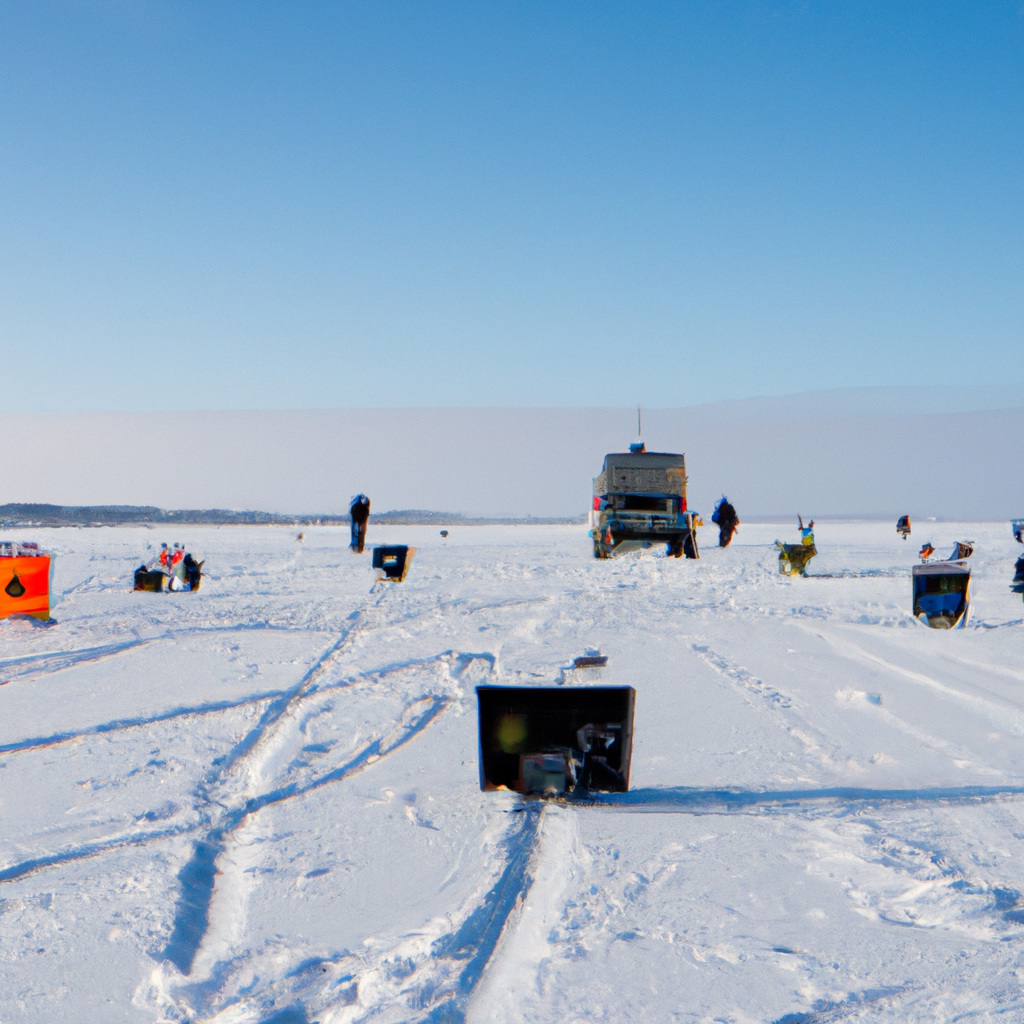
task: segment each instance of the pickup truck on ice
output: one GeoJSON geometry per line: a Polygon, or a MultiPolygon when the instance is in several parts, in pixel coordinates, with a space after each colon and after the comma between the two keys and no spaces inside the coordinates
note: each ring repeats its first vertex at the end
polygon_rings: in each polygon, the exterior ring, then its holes
{"type": "Polygon", "coordinates": [[[683,454],[647,452],[642,444],[633,444],[628,453],[612,453],[605,456],[603,471],[594,481],[593,507],[590,513],[590,532],[596,558],[608,558],[614,553],[665,542],[670,556],[699,558],[695,526],[696,514],[687,510],[685,458],[683,454]]]}

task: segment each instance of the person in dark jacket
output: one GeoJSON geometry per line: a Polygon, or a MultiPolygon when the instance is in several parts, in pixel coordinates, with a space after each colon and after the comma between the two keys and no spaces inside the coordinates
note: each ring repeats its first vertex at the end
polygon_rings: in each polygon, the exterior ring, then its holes
{"type": "Polygon", "coordinates": [[[729,545],[740,522],[733,505],[728,501],[727,497],[723,495],[715,510],[712,521],[718,524],[720,532],[719,545],[723,548],[729,545]]]}
{"type": "Polygon", "coordinates": [[[200,587],[202,572],[202,562],[197,562],[190,553],[186,553],[183,560],[183,564],[185,571],[189,591],[198,591],[200,587]]]}
{"type": "Polygon", "coordinates": [[[368,520],[370,512],[370,500],[365,494],[357,494],[350,504],[351,530],[351,542],[350,547],[357,553],[363,553],[364,549],[368,520]]]}

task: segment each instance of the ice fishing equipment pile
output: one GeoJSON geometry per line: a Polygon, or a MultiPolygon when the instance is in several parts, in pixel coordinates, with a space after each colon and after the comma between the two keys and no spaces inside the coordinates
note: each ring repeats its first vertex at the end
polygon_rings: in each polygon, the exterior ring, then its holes
{"type": "Polygon", "coordinates": [[[802,517],[798,515],[798,521],[802,541],[798,544],[787,544],[781,541],[776,540],[776,547],[779,551],[779,569],[781,574],[806,576],[808,563],[817,553],[814,541],[814,521],[810,520],[806,527],[803,522],[802,517]]]}
{"type": "Polygon", "coordinates": [[[135,570],[133,589],[137,591],[158,592],[194,592],[200,589],[204,561],[197,561],[179,543],[170,548],[164,543],[158,556],[149,562],[141,565],[135,570]]]}
{"type": "Polygon", "coordinates": [[[555,687],[523,687],[486,685],[477,687],[480,761],[480,781],[482,790],[510,790],[525,795],[557,797],[588,790],[623,791],[628,789],[636,690],[628,686],[555,687]]]}
{"type": "Polygon", "coordinates": [[[39,548],[38,543],[0,542],[0,618],[16,615],[27,615],[43,620],[50,619],[50,588],[53,560],[50,553],[39,548]]]}
{"type": "Polygon", "coordinates": [[[631,445],[629,453],[611,453],[606,455],[602,472],[594,481],[593,505],[590,514],[590,534],[595,558],[609,558],[612,554],[665,542],[669,556],[699,558],[695,524],[696,514],[687,510],[685,458],[683,454],[646,452],[643,443],[631,445]]]}

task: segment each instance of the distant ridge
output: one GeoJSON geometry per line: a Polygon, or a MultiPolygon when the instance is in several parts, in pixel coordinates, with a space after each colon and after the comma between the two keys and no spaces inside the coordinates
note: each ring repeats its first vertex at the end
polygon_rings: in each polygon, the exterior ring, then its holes
{"type": "MultiPolygon", "coordinates": [[[[166,510],[153,506],[104,505],[98,506],[69,506],[33,503],[9,503],[0,506],[0,527],[87,527],[170,524],[181,525],[349,525],[349,515],[288,515],[248,510],[209,509],[205,510],[166,510]]],[[[372,515],[372,522],[383,525],[511,525],[524,524],[547,525],[584,523],[586,516],[558,517],[492,518],[468,516],[458,513],[423,510],[394,510],[372,515]]]]}

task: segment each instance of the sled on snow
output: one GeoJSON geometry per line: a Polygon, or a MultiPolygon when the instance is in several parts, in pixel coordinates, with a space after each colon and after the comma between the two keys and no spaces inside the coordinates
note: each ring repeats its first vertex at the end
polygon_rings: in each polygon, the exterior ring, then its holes
{"type": "Polygon", "coordinates": [[[50,589],[54,559],[49,553],[43,550],[35,543],[0,542],[0,618],[16,615],[27,615],[45,621],[50,619],[50,589]]]}
{"type": "Polygon", "coordinates": [[[384,545],[374,547],[372,553],[372,567],[378,571],[377,580],[385,579],[399,583],[405,579],[417,548],[403,545],[384,545]]]}
{"type": "Polygon", "coordinates": [[[971,569],[965,560],[954,561],[944,560],[915,565],[912,571],[913,593],[913,615],[931,628],[948,629],[966,627],[969,615],[971,569]]]}
{"type": "Polygon", "coordinates": [[[628,791],[632,740],[635,690],[627,686],[559,687],[523,687],[486,685],[477,687],[481,790],[511,790],[523,795],[556,798],[591,791],[628,791]]]}

